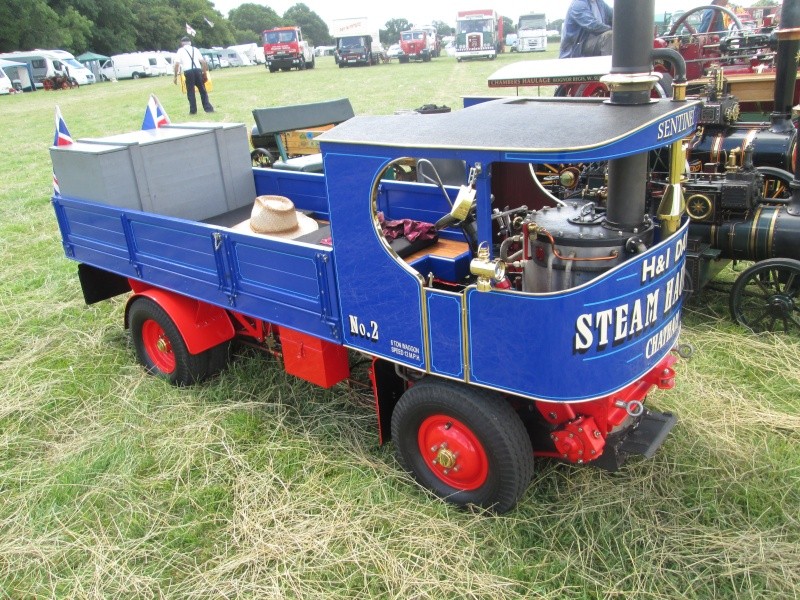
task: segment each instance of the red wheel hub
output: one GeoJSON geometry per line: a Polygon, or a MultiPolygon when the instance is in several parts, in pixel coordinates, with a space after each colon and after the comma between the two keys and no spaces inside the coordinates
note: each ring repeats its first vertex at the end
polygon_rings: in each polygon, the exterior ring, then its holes
{"type": "Polygon", "coordinates": [[[176,366],[176,359],[169,340],[163,329],[156,321],[150,319],[143,322],[141,335],[144,347],[148,355],[156,368],[165,373],[172,373],[176,366]]]}
{"type": "Polygon", "coordinates": [[[428,466],[438,478],[451,487],[461,490],[473,490],[479,488],[486,481],[488,474],[488,460],[484,447],[468,426],[458,420],[448,416],[438,414],[425,418],[418,431],[418,442],[420,453],[428,466]]]}

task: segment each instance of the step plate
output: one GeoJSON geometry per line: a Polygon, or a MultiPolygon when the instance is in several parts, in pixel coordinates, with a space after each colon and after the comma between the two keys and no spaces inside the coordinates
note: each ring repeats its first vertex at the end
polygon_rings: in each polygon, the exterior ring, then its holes
{"type": "Polygon", "coordinates": [[[618,450],[623,453],[643,455],[647,458],[652,458],[665,439],[669,432],[677,421],[676,416],[670,413],[662,413],[648,410],[643,415],[636,429],[624,439],[618,450]]]}

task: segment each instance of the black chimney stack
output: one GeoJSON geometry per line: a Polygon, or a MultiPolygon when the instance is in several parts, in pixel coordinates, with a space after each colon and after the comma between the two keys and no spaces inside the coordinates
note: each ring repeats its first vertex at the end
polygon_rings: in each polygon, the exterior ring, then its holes
{"type": "Polygon", "coordinates": [[[797,70],[797,56],[800,49],[800,2],[796,0],[784,0],[781,12],[779,27],[776,33],[778,38],[776,61],[776,74],[774,90],[774,107],[771,116],[771,130],[778,132],[792,130],[791,118],[797,70]]]}
{"type": "MultiPolygon", "coordinates": [[[[629,110],[635,110],[634,106],[650,103],[650,91],[657,77],[651,73],[652,67],[651,55],[653,43],[654,1],[650,0],[615,0],[614,9],[612,59],[611,74],[602,78],[611,91],[610,104],[630,106],[629,110]]],[[[647,153],[640,153],[632,156],[611,160],[609,166],[607,217],[606,225],[621,232],[639,233],[645,225],[645,208],[647,169],[647,153]]]]}

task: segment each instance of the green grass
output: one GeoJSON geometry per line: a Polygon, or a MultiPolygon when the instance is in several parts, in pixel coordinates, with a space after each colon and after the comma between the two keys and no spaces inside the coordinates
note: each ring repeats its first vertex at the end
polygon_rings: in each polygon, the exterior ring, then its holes
{"type": "MultiPolygon", "coordinates": [[[[651,395],[655,407],[676,412],[681,420],[653,461],[632,461],[618,474],[540,461],[530,489],[516,510],[498,518],[455,509],[420,490],[399,468],[390,447],[378,447],[370,392],[341,385],[327,392],[286,375],[279,364],[254,352],[241,352],[229,370],[205,385],[177,390],[142,373],[122,324],[123,298],[85,307],[73,263],[64,258],[50,200],[54,105],[59,104],[73,137],[110,135],[139,128],[149,93],[156,93],[174,122],[188,121],[188,104],[168,77],[0,98],[4,151],[0,177],[0,597],[17,598],[467,598],[800,598],[800,342],[796,339],[745,334],[728,320],[725,294],[708,290],[687,309],[683,339],[697,348],[693,360],[679,362],[677,389],[651,395]]],[[[269,74],[262,66],[214,72],[214,120],[252,123],[252,108],[349,96],[358,114],[385,114],[430,103],[459,107],[462,94],[487,93],[486,76],[506,62],[530,57],[505,56],[493,62],[458,63],[445,57],[429,63],[340,70],[324,58],[314,71],[269,74]]],[[[204,168],[186,157],[187,169],[204,168]]]]}

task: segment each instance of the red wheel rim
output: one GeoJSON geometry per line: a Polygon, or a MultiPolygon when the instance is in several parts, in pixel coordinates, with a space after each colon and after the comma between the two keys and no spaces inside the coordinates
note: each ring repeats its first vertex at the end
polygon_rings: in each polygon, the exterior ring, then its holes
{"type": "Polygon", "coordinates": [[[144,348],[153,364],[156,368],[165,373],[172,373],[176,366],[176,359],[169,339],[166,335],[162,327],[155,321],[151,319],[143,323],[141,332],[144,348]]]}
{"type": "Polygon", "coordinates": [[[446,415],[436,414],[425,419],[418,430],[418,443],[420,452],[426,464],[439,479],[451,487],[461,490],[475,490],[485,483],[488,475],[488,459],[483,446],[470,428],[460,421],[446,415]]]}

